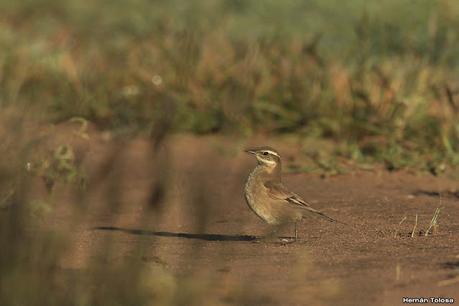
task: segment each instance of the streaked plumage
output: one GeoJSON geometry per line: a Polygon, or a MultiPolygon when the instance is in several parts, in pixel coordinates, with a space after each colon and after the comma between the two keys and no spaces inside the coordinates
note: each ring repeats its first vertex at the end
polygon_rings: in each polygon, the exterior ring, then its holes
{"type": "Polygon", "coordinates": [[[253,212],[262,219],[269,224],[277,226],[289,223],[295,223],[295,238],[297,237],[296,224],[299,221],[305,216],[309,214],[315,214],[331,222],[335,222],[336,220],[313,208],[298,195],[288,190],[281,182],[281,161],[279,153],[271,147],[261,147],[245,150],[249,153],[254,154],[258,162],[257,166],[249,176],[245,188],[245,195],[248,205],[253,212]]]}

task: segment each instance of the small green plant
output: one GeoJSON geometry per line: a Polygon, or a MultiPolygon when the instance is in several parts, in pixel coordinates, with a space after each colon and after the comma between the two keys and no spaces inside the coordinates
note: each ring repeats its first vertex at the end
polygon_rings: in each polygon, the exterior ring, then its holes
{"type": "Polygon", "coordinates": [[[435,235],[438,231],[439,224],[438,223],[438,219],[440,214],[441,208],[436,208],[436,209],[430,222],[429,226],[424,235],[427,236],[430,234],[435,235]]]}
{"type": "Polygon", "coordinates": [[[35,218],[42,219],[44,220],[53,210],[51,203],[46,202],[48,201],[42,200],[37,200],[32,200],[28,205],[28,210],[31,216],[35,218]]]}
{"type": "Polygon", "coordinates": [[[15,191],[14,187],[10,187],[8,186],[4,192],[0,193],[0,209],[8,207],[12,198],[14,195],[15,191]]]}
{"type": "Polygon", "coordinates": [[[51,191],[56,182],[61,182],[73,184],[77,184],[83,188],[86,186],[86,177],[82,170],[78,167],[73,149],[68,145],[60,145],[45,156],[33,162],[29,162],[25,165],[27,170],[37,176],[42,177],[49,191],[51,191]]]}
{"type": "MultiPolygon", "coordinates": [[[[418,214],[415,215],[415,221],[412,229],[409,235],[409,237],[414,238],[414,237],[423,235],[424,236],[434,235],[438,232],[439,222],[438,224],[438,219],[440,214],[441,208],[436,208],[429,225],[426,231],[422,229],[418,231],[418,214]]],[[[394,238],[397,238],[399,235],[399,229],[401,225],[407,218],[405,215],[399,223],[394,235],[394,238]]]]}
{"type": "Polygon", "coordinates": [[[411,238],[413,238],[415,235],[418,222],[418,214],[416,214],[415,221],[415,225],[414,223],[413,229],[411,234],[411,238]]]}
{"type": "Polygon", "coordinates": [[[399,229],[402,224],[407,218],[405,215],[399,223],[397,229],[396,229],[394,234],[394,238],[397,238],[399,233],[399,229]]]}
{"type": "Polygon", "coordinates": [[[89,122],[85,118],[79,117],[74,117],[70,119],[69,122],[73,122],[81,124],[78,130],[74,131],[75,134],[80,137],[87,140],[90,138],[88,132],[88,126],[89,122]]]}

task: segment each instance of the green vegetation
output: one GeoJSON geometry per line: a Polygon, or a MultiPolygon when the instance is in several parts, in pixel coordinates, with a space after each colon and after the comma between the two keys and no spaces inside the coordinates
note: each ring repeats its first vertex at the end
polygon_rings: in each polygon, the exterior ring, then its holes
{"type": "Polygon", "coordinates": [[[36,1],[0,1],[0,102],[2,106],[21,105],[55,122],[78,116],[95,123],[102,129],[137,131],[148,131],[154,120],[166,114],[173,119],[172,130],[198,133],[235,132],[244,135],[251,132],[292,133],[301,137],[319,137],[346,144],[346,148],[335,153],[362,162],[370,160],[385,161],[388,169],[418,165],[435,173],[446,164],[458,164],[459,130],[459,101],[457,77],[459,70],[459,4],[455,1],[339,1],[335,0],[293,1],[220,0],[204,1],[96,1],[89,3],[73,0],[61,1],[40,0],[36,1]]]}

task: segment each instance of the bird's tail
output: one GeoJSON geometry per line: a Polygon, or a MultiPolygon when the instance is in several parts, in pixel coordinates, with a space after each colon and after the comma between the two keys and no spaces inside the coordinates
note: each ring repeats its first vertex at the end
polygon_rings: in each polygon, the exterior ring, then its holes
{"type": "Polygon", "coordinates": [[[330,222],[334,222],[346,225],[349,225],[343,222],[342,222],[330,217],[327,215],[311,207],[303,207],[308,211],[314,213],[330,222]]]}

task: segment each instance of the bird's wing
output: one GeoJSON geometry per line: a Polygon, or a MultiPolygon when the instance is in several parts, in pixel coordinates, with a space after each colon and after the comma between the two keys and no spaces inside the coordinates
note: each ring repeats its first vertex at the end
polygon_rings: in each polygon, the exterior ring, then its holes
{"type": "Polygon", "coordinates": [[[280,182],[269,181],[264,184],[268,191],[269,196],[275,199],[281,200],[285,200],[292,204],[293,204],[306,207],[310,207],[309,204],[296,194],[291,192],[280,182]]]}
{"type": "Polygon", "coordinates": [[[274,199],[287,201],[287,203],[295,206],[296,207],[304,209],[319,215],[328,220],[332,222],[336,222],[336,220],[313,208],[305,201],[301,197],[294,193],[287,190],[285,186],[280,182],[269,181],[264,184],[267,189],[269,196],[274,199]]]}

